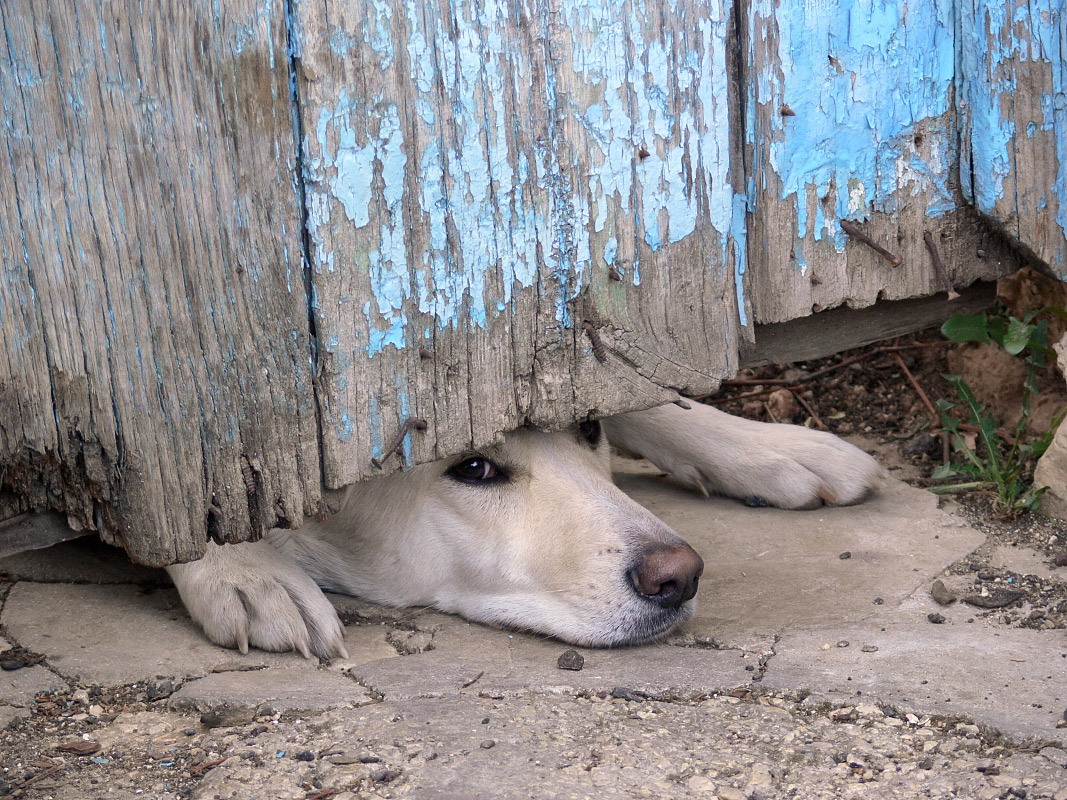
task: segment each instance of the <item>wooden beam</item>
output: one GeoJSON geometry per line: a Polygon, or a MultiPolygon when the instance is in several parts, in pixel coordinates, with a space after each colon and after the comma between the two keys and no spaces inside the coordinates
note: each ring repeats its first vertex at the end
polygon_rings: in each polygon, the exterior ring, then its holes
{"type": "Polygon", "coordinates": [[[739,355],[741,369],[771,363],[782,364],[822,357],[882,340],[890,337],[907,334],[937,325],[952,315],[976,313],[992,305],[996,297],[996,281],[977,282],[962,290],[959,298],[948,302],[944,293],[924,298],[883,302],[858,310],[840,307],[787,322],[755,326],[755,343],[743,343],[739,355]]]}

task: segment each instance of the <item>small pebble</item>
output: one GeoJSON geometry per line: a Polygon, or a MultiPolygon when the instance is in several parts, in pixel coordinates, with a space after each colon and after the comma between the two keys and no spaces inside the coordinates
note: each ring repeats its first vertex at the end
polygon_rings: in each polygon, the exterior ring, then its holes
{"type": "Polygon", "coordinates": [[[309,750],[302,750],[293,754],[293,758],[299,761],[308,762],[313,761],[315,757],[313,753],[309,750]]]}
{"type": "Polygon", "coordinates": [[[584,655],[573,649],[568,649],[559,656],[557,663],[558,668],[564,670],[579,671],[583,669],[584,665],[584,655]]]}
{"type": "Polygon", "coordinates": [[[846,640],[842,640],[837,642],[837,647],[840,648],[846,648],[849,646],[849,642],[846,640]]]}
{"type": "Polygon", "coordinates": [[[487,750],[493,748],[496,744],[495,740],[488,739],[481,742],[480,747],[487,750]]]}
{"type": "Polygon", "coordinates": [[[880,597],[876,597],[873,602],[876,605],[880,605],[884,604],[884,599],[880,597]]]}
{"type": "Polygon", "coordinates": [[[935,580],[931,588],[931,594],[934,600],[940,605],[945,606],[951,604],[957,599],[955,594],[950,591],[940,579],[935,580]]]}
{"type": "Polygon", "coordinates": [[[880,649],[876,646],[872,645],[865,645],[861,647],[861,652],[866,653],[871,653],[876,652],[880,649]]]}
{"type": "Polygon", "coordinates": [[[946,618],[940,613],[935,612],[927,615],[928,621],[934,624],[941,624],[945,622],[946,618]]]}
{"type": "Polygon", "coordinates": [[[845,560],[849,559],[853,556],[852,555],[850,551],[845,551],[838,556],[840,560],[845,560]]]}
{"type": "Polygon", "coordinates": [[[392,781],[401,775],[400,770],[386,768],[382,767],[371,771],[370,776],[371,780],[377,783],[387,783],[392,781]]]}
{"type": "Polygon", "coordinates": [[[1067,549],[1057,554],[1054,560],[1055,566],[1060,567],[1067,566],[1067,549]]]}

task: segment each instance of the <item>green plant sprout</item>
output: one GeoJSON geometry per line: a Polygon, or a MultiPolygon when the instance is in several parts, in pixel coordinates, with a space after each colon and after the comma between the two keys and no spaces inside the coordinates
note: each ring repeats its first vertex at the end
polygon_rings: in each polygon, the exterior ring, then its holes
{"type": "Polygon", "coordinates": [[[1035,509],[1047,487],[1035,487],[1032,482],[1035,463],[1048,448],[1059,424],[1067,413],[1067,408],[1057,414],[1047,431],[1027,440],[1026,433],[1031,414],[1031,399],[1038,391],[1036,378],[1038,371],[1046,368],[1052,351],[1048,346],[1048,321],[1036,319],[1047,313],[1067,318],[1067,312],[1059,308],[1045,308],[1026,312],[1021,320],[1003,312],[994,314],[957,315],[944,322],[941,333],[956,343],[973,342],[996,343],[1012,356],[1024,355],[1028,371],[1023,386],[1022,410],[1010,444],[1002,438],[992,414],[979,402],[966,382],[958,375],[945,375],[969,413],[970,421],[978,430],[974,447],[969,445],[961,430],[961,420],[948,413],[958,404],[938,399],[942,430],[951,437],[955,450],[964,457],[962,461],[945,463],[930,476],[934,479],[966,477],[971,480],[936,487],[931,490],[939,494],[969,490],[995,490],[997,508],[1008,515],[1035,509]]]}

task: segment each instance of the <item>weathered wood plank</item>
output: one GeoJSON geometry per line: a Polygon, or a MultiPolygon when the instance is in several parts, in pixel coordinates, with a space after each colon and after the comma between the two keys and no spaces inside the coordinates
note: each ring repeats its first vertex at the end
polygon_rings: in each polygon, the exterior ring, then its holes
{"type": "Polygon", "coordinates": [[[62,516],[53,513],[37,514],[30,511],[12,518],[0,520],[0,558],[35,549],[41,549],[87,535],[92,531],[73,529],[62,516]]]}
{"type": "Polygon", "coordinates": [[[956,34],[951,0],[894,0],[876,4],[847,0],[828,5],[794,0],[748,4],[749,123],[747,131],[752,213],[749,229],[749,261],[754,319],[762,323],[780,322],[843,304],[861,308],[877,301],[927,295],[943,290],[922,239],[930,230],[955,284],[965,286],[977,279],[990,280],[1013,269],[1016,263],[1004,247],[986,237],[964,206],[954,166],[959,154],[953,98],[956,34]],[[903,260],[896,269],[868,246],[850,239],[839,222],[852,219],[877,243],[903,260]]]}
{"type": "Polygon", "coordinates": [[[378,472],[371,464],[410,415],[427,419],[428,429],[407,438],[403,455],[407,463],[438,458],[486,443],[522,423],[557,427],[582,417],[652,405],[673,398],[675,390],[704,392],[735,367],[739,327],[734,270],[743,264],[744,234],[733,191],[727,39],[732,29],[723,2],[667,8],[620,2],[374,3],[351,0],[297,6],[301,101],[321,387],[325,480],[331,488],[378,472]],[[603,362],[594,354],[587,323],[605,349],[603,362]]]}
{"type": "Polygon", "coordinates": [[[0,6],[0,255],[0,482],[39,509],[56,509],[81,528],[96,529],[144,563],[161,564],[197,557],[210,533],[223,540],[247,539],[280,520],[297,524],[320,503],[319,458],[309,356],[309,325],[301,257],[301,217],[293,180],[295,165],[285,21],[282,10],[249,2],[128,5],[78,0],[12,0],[0,6]]]}
{"type": "Polygon", "coordinates": [[[883,302],[861,309],[837,308],[786,322],[755,326],[754,342],[742,344],[739,356],[741,369],[766,364],[785,364],[817,358],[939,325],[951,315],[976,313],[989,307],[996,301],[996,282],[977,282],[961,290],[961,296],[950,301],[942,294],[929,297],[883,302]]]}
{"type": "Polygon", "coordinates": [[[983,214],[989,217],[1016,243],[1062,280],[1067,280],[1067,17],[1062,0],[963,0],[959,3],[960,39],[959,109],[962,146],[960,171],[965,196],[983,214]]]}

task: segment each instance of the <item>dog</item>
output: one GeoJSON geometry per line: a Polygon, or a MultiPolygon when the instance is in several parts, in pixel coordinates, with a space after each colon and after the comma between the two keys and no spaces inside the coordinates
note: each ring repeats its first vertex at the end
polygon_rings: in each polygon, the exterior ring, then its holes
{"type": "Polygon", "coordinates": [[[605,647],[653,642],[693,615],[703,562],[698,554],[673,531],[612,483],[610,442],[620,450],[642,456],[692,489],[789,509],[858,503],[882,483],[885,472],[873,457],[833,435],[794,425],[752,422],[695,402],[689,409],[671,404],[549,432],[523,429],[506,434],[502,444],[347,487],[330,499],[335,514],[297,530],[273,530],[260,542],[221,546],[210,543],[202,560],[167,568],[192,618],[213,642],[247,653],[249,646],[272,651],[297,650],[305,656],[346,657],[341,622],[322,590],[347,594],[392,607],[429,606],[478,622],[544,634],[575,645],[605,647]]]}

